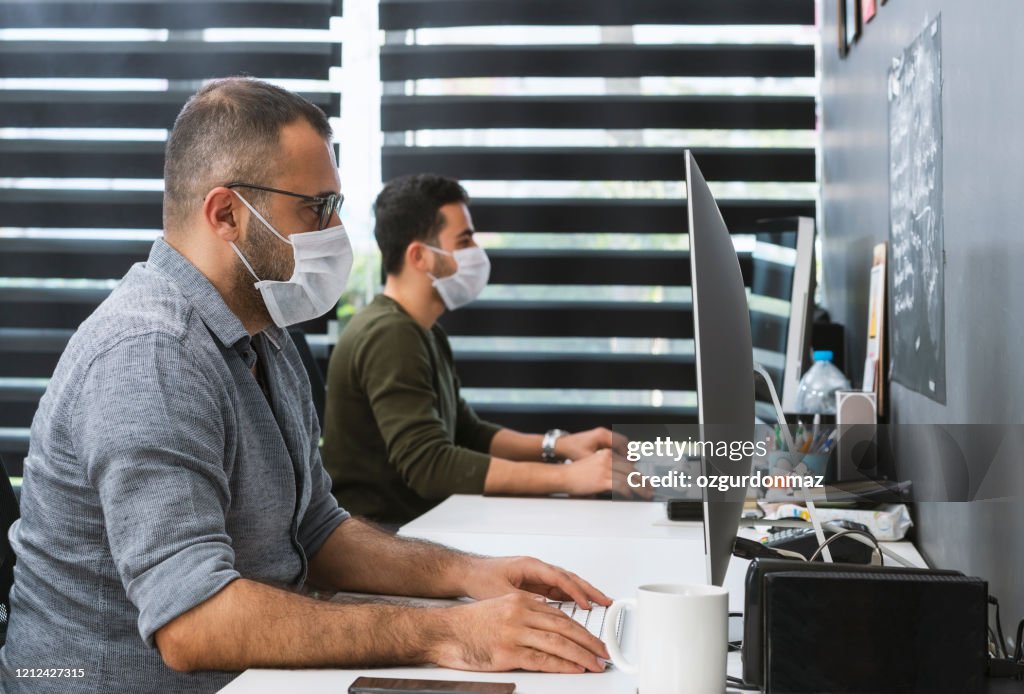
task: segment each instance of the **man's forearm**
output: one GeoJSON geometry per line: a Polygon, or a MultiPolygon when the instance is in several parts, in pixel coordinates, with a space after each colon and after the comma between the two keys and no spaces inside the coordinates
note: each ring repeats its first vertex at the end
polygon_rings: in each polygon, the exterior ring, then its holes
{"type": "Polygon", "coordinates": [[[565,471],[568,466],[541,463],[515,462],[496,458],[492,458],[485,481],[485,494],[510,494],[547,495],[566,491],[565,471]]]}
{"type": "Polygon", "coordinates": [[[309,562],[309,580],[312,585],[326,589],[396,595],[413,595],[425,597],[460,597],[466,595],[465,582],[468,573],[472,571],[475,557],[431,542],[396,537],[381,531],[358,519],[350,519],[339,525],[309,562]]]}
{"type": "Polygon", "coordinates": [[[167,624],[156,633],[156,644],[166,664],[178,671],[213,670],[241,670],[251,667],[363,667],[390,664],[420,664],[432,661],[432,649],[448,637],[445,610],[428,610],[385,605],[347,605],[319,601],[244,579],[237,579],[206,601],[167,624]]]}
{"type": "Polygon", "coordinates": [[[514,461],[542,461],[542,434],[528,434],[505,428],[498,431],[491,440],[490,454],[496,458],[502,458],[514,461]]]}

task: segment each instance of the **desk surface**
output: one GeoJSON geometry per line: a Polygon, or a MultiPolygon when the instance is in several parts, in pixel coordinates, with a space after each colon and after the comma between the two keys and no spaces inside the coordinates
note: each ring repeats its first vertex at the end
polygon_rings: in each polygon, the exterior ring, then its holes
{"type": "Polygon", "coordinates": [[[611,538],[615,537],[652,539],[667,538],[682,538],[702,540],[703,530],[701,521],[667,521],[665,503],[555,498],[486,497],[477,495],[454,495],[427,513],[402,527],[399,534],[411,536],[447,531],[481,534],[508,534],[611,538]]]}
{"type": "MultiPolygon", "coordinates": [[[[707,583],[702,522],[667,522],[664,503],[542,498],[522,498],[455,495],[421,517],[402,527],[398,534],[442,543],[465,551],[489,555],[531,555],[575,572],[614,598],[632,596],[639,585],[662,582],[707,583]]],[[[730,610],[743,610],[743,585],[748,561],[732,557],[724,583],[730,594],[730,610]]],[[[883,544],[918,566],[927,565],[909,541],[883,544]]],[[[740,528],[740,535],[758,538],[762,532],[752,528],[740,528]]]]}
{"type": "MultiPolygon", "coordinates": [[[[613,597],[633,596],[638,585],[655,582],[706,583],[702,525],[695,522],[665,524],[663,503],[576,500],[548,498],[517,498],[454,496],[427,514],[400,529],[400,535],[436,541],[466,551],[494,555],[528,554],[574,571],[613,597]]],[[[230,693],[294,691],[344,693],[357,675],[504,682],[514,681],[522,694],[541,692],[633,692],[636,678],[613,669],[601,674],[560,675],[520,672],[491,674],[421,667],[368,670],[248,670],[222,691],[230,693]]],[[[733,557],[725,580],[731,610],[743,610],[743,579],[747,562],[733,557]]],[[[924,562],[908,542],[888,545],[916,563],[924,562]]],[[[633,635],[628,619],[622,639],[628,658],[633,635]]],[[[741,668],[738,654],[730,654],[729,673],[739,676],[741,668]]]]}
{"type": "MultiPolygon", "coordinates": [[[[615,670],[577,675],[568,675],[522,672],[487,673],[465,672],[429,667],[415,667],[372,670],[248,670],[221,691],[225,694],[278,694],[282,692],[301,692],[305,694],[345,694],[350,684],[359,676],[494,682],[515,682],[517,694],[538,694],[550,692],[561,694],[599,694],[603,692],[618,694],[632,694],[637,690],[635,677],[615,670]]],[[[741,664],[738,652],[729,655],[728,673],[737,676],[741,675],[741,664]]],[[[730,688],[728,692],[732,694],[740,691],[730,688]]]]}

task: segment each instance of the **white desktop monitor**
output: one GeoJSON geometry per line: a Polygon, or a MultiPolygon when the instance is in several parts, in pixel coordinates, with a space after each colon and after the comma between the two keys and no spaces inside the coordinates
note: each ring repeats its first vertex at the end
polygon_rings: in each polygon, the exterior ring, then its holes
{"type": "Polygon", "coordinates": [[[815,228],[814,219],[807,217],[797,217],[796,259],[793,269],[793,277],[785,365],[782,387],[782,403],[784,412],[796,412],[795,405],[799,381],[805,370],[805,360],[809,354],[813,314],[815,277],[815,228]]]}
{"type": "MultiPolygon", "coordinates": [[[[754,392],[751,326],[745,287],[737,253],[718,207],[691,152],[685,153],[689,244],[700,435],[702,441],[752,441],[754,430],[754,392]]],[[[704,532],[708,582],[720,586],[724,582],[746,494],[746,488],[736,486],[725,490],[703,488],[704,532]]],[[[705,475],[750,475],[751,456],[736,460],[708,454],[705,446],[701,469],[705,475]]]]}
{"type": "MultiPolygon", "coordinates": [[[[784,412],[794,412],[799,381],[809,362],[815,286],[815,224],[811,217],[790,217],[759,222],[753,236],[742,235],[737,245],[742,257],[749,259],[751,269],[750,298],[754,360],[768,371],[781,398],[784,412]]],[[[757,416],[768,421],[775,421],[776,411],[763,391],[757,391],[766,397],[755,402],[757,416]]]]}

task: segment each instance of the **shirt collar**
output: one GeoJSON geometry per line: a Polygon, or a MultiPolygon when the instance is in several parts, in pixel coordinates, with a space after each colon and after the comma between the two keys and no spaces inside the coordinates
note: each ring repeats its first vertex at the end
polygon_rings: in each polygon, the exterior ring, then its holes
{"type": "MultiPolygon", "coordinates": [[[[204,274],[161,237],[155,240],[146,265],[158,270],[181,290],[214,336],[226,347],[249,346],[250,336],[239,319],[229,308],[218,291],[204,274]]],[[[274,324],[262,332],[279,352],[285,331],[274,324]]]]}

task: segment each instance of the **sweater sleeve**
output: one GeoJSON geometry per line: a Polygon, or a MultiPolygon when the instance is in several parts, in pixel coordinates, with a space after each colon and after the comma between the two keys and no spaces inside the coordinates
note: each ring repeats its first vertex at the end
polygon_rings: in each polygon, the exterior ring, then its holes
{"type": "Polygon", "coordinates": [[[386,447],[389,463],[395,467],[405,482],[420,496],[427,499],[440,499],[456,493],[482,493],[490,461],[490,455],[458,445],[449,434],[435,405],[434,372],[424,334],[415,323],[383,319],[374,324],[355,348],[353,363],[356,379],[366,394],[386,447]]]}
{"type": "MultiPolygon", "coordinates": [[[[461,395],[461,382],[452,368],[455,385],[456,409],[456,426],[455,441],[457,445],[462,446],[484,453],[489,453],[492,440],[496,434],[502,427],[496,424],[482,420],[461,395]]],[[[453,354],[447,336],[442,329],[436,327],[434,333],[443,356],[453,363],[453,354]]]]}
{"type": "Polygon", "coordinates": [[[456,443],[476,451],[489,454],[491,443],[494,437],[503,427],[481,419],[459,393],[458,398],[458,406],[456,437],[456,443]]]}

